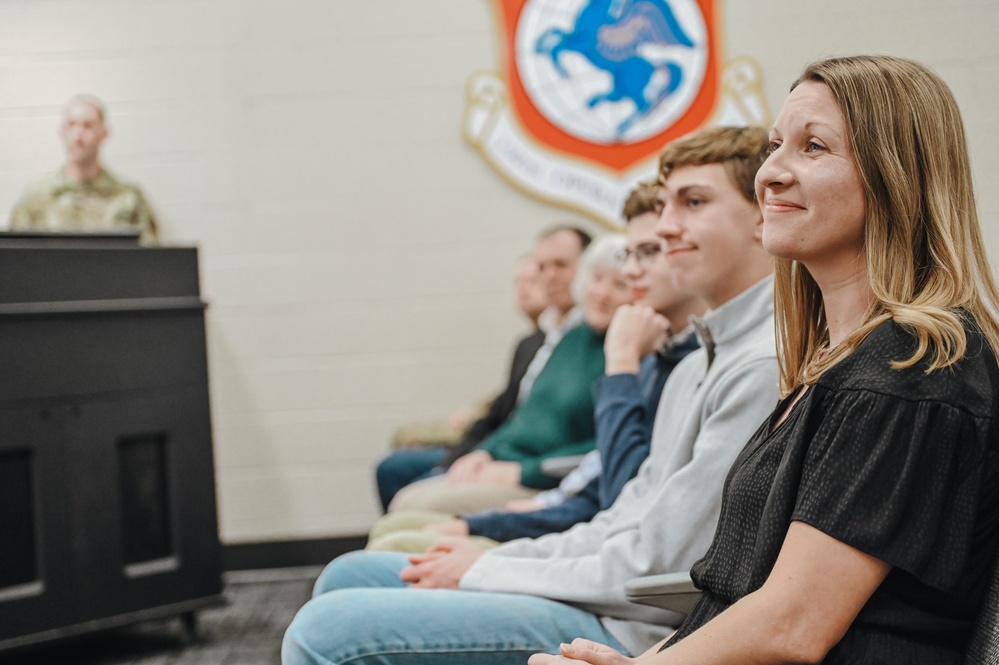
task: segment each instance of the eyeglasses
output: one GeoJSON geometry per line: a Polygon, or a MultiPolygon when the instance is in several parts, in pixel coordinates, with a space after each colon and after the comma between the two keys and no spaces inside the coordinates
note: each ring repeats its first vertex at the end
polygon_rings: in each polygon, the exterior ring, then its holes
{"type": "Polygon", "coordinates": [[[617,253],[617,258],[621,266],[625,265],[630,257],[634,257],[639,267],[647,268],[662,251],[661,243],[650,243],[639,244],[634,250],[627,248],[617,253]]]}

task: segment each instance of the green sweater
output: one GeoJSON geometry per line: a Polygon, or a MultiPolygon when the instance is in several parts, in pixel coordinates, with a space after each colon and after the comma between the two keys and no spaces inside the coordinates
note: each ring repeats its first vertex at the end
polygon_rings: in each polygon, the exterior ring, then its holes
{"type": "Polygon", "coordinates": [[[544,489],[556,486],[560,479],[542,474],[541,462],[548,458],[586,453],[595,447],[594,407],[592,389],[594,383],[604,372],[603,334],[596,334],[587,324],[581,324],[568,332],[557,346],[537,378],[526,400],[518,406],[509,420],[483,441],[480,447],[498,461],[513,461],[522,464],[521,484],[528,487],[544,489]]]}

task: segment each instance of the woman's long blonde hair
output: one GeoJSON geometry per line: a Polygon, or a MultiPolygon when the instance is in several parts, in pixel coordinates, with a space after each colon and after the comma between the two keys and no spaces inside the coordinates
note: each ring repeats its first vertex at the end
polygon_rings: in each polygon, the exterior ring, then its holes
{"type": "Polygon", "coordinates": [[[827,369],[853,351],[874,328],[889,318],[915,332],[919,343],[912,357],[894,362],[895,369],[912,366],[929,354],[928,372],[946,367],[963,358],[967,347],[962,311],[972,314],[993,350],[999,349],[999,326],[996,305],[999,295],[988,261],[979,225],[964,129],[958,107],[947,85],[927,67],[909,60],[886,56],[859,56],[824,60],[808,65],[791,89],[808,80],[823,83],[831,89],[844,116],[863,183],[866,206],[865,247],[872,299],[863,325],[828,353],[818,353],[829,342],[820,289],[804,266],[793,260],[775,259],[775,294],[782,395],[787,396],[799,385],[812,383],[827,369]]]}

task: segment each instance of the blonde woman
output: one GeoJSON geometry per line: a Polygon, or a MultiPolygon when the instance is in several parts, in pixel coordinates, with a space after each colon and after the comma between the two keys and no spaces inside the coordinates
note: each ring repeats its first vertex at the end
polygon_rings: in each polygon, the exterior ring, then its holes
{"type": "Polygon", "coordinates": [[[898,58],[863,56],[822,61],[808,66],[793,87],[771,132],[768,157],[755,181],[764,216],[763,243],[776,260],[776,306],[782,401],[749,442],[730,471],[714,543],[691,572],[704,596],[673,637],[634,660],[585,639],[564,647],[560,656],[533,655],[531,665],[572,662],[608,663],[961,663],[996,553],[999,530],[999,453],[997,449],[997,290],[988,266],[977,217],[963,127],[953,96],[941,79],[922,65],[898,58]]]}

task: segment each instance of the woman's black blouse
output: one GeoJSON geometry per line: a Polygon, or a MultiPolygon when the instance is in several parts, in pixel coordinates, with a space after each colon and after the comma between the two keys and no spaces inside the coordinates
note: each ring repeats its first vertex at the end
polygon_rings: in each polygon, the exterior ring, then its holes
{"type": "Polygon", "coordinates": [[[876,328],[853,353],[822,375],[779,426],[773,428],[791,400],[784,400],[750,440],[729,473],[715,539],[706,555],[692,569],[693,580],[706,593],[665,649],[711,619],[741,597],[759,588],[770,573],[792,520],[805,522],[844,543],[893,565],[890,573],[866,604],[840,643],[828,655],[824,663],[959,663],[981,600],[999,536],[999,456],[993,422],[997,404],[992,383],[999,388],[994,357],[977,328],[968,325],[968,354],[954,366],[925,374],[925,362],[904,370],[891,369],[890,361],[910,358],[917,342],[914,336],[890,320],[876,328]]]}

